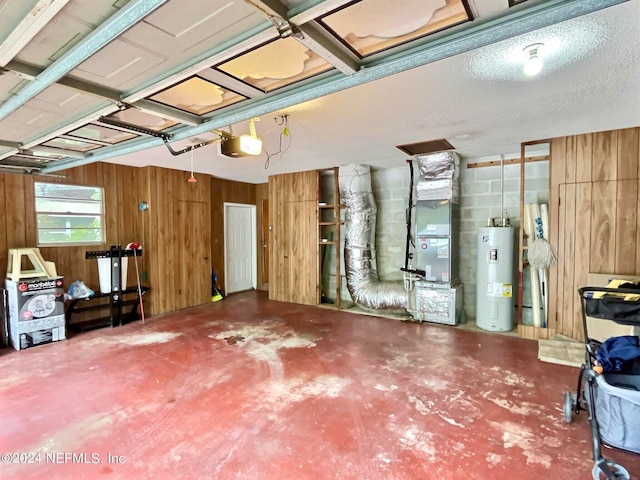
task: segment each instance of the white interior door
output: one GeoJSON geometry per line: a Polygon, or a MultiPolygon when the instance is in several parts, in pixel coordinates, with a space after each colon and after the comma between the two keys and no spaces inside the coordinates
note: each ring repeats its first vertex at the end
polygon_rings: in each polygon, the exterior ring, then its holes
{"type": "Polygon", "coordinates": [[[256,235],[256,207],[252,205],[224,203],[225,271],[225,293],[231,293],[253,289],[257,288],[256,235]]]}

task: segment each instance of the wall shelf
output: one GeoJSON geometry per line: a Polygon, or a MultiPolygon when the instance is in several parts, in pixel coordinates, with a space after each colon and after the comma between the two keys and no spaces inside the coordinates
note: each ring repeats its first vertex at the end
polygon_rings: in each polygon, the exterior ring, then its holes
{"type": "Polygon", "coordinates": [[[338,166],[333,168],[318,170],[318,209],[317,213],[318,227],[318,296],[319,304],[333,302],[336,308],[341,308],[341,274],[340,229],[342,224],[341,217],[341,209],[345,207],[340,202],[338,175],[338,166]],[[331,287],[331,275],[335,275],[335,291],[331,287]],[[327,177],[331,177],[329,189],[327,187],[327,177]],[[331,261],[335,255],[335,264],[332,269],[331,261]],[[330,292],[335,297],[331,298],[330,292]]]}
{"type": "MultiPolygon", "coordinates": [[[[71,331],[76,333],[106,327],[112,327],[120,326],[140,318],[138,311],[138,307],[140,303],[140,299],[137,288],[132,288],[123,290],[118,294],[114,304],[114,294],[110,293],[95,293],[92,297],[77,299],[72,299],[66,308],[65,317],[66,328],[71,331]],[[98,312],[100,311],[109,311],[109,315],[77,322],[72,322],[72,316],[90,312],[98,312]],[[124,312],[122,311],[125,306],[132,306],[129,310],[124,312]]],[[[143,296],[150,289],[141,285],[141,292],[143,296]]]]}

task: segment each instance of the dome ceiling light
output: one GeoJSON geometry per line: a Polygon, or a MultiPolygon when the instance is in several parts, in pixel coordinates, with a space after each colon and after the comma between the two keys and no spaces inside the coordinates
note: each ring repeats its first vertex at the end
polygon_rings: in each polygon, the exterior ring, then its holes
{"type": "Polygon", "coordinates": [[[527,46],[523,50],[527,58],[524,64],[523,68],[523,72],[528,76],[534,76],[540,73],[544,65],[544,63],[540,56],[540,51],[545,45],[541,43],[536,43],[527,46]]]}

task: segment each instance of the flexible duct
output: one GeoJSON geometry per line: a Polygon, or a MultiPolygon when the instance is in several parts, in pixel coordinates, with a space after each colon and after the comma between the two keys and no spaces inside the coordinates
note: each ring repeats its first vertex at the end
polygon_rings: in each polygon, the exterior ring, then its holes
{"type": "Polygon", "coordinates": [[[458,203],[459,195],[459,165],[460,159],[456,152],[449,151],[445,151],[416,156],[415,159],[418,164],[419,178],[416,187],[418,200],[430,200],[451,199],[452,203],[458,203]]]}
{"type": "Polygon", "coordinates": [[[375,247],[375,236],[377,209],[371,186],[370,166],[357,164],[340,167],[339,174],[339,181],[341,200],[346,207],[344,228],[345,234],[344,258],[348,291],[356,304],[363,308],[372,310],[401,311],[406,314],[408,294],[405,290],[402,281],[380,281],[377,271],[375,247]]]}

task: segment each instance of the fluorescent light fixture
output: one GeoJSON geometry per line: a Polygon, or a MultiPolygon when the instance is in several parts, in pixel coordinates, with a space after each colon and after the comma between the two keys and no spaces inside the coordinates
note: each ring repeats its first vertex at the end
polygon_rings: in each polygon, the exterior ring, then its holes
{"type": "Polygon", "coordinates": [[[545,45],[541,43],[537,43],[528,46],[524,48],[524,52],[527,57],[523,67],[523,72],[528,76],[534,76],[540,73],[542,69],[544,64],[540,56],[540,51],[545,45]]]}

